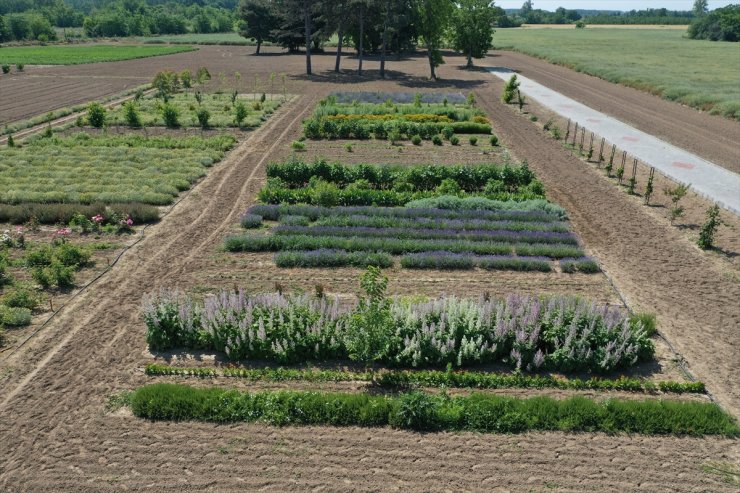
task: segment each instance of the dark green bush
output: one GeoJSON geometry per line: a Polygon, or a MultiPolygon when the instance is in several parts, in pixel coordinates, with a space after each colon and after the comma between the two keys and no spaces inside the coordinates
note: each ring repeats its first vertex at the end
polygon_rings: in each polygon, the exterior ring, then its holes
{"type": "Polygon", "coordinates": [[[106,117],[106,110],[100,103],[94,102],[88,106],[87,115],[87,119],[89,124],[94,127],[99,128],[103,127],[105,125],[106,117]]]}
{"type": "Polygon", "coordinates": [[[413,145],[417,146],[421,145],[422,141],[422,138],[418,135],[414,135],[411,137],[411,141],[413,145]]]}
{"type": "Polygon", "coordinates": [[[432,141],[434,145],[438,146],[442,146],[443,144],[442,138],[438,135],[434,135],[432,138],[432,141]]]}
{"type": "Polygon", "coordinates": [[[173,105],[169,103],[165,103],[162,107],[162,115],[163,121],[166,127],[171,128],[175,128],[179,127],[179,110],[173,105]]]}

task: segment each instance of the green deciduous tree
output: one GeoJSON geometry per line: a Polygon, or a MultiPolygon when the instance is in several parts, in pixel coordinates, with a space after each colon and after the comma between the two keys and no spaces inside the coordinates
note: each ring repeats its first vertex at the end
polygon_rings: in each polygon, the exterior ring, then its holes
{"type": "Polygon", "coordinates": [[[467,59],[467,67],[473,67],[473,58],[483,58],[488,50],[492,47],[493,26],[496,20],[497,12],[491,1],[487,0],[459,0],[452,22],[452,38],[455,49],[464,53],[467,59]]]}
{"type": "Polygon", "coordinates": [[[693,14],[698,17],[703,15],[708,12],[708,0],[695,0],[693,8],[693,14]]]}
{"type": "Polygon", "coordinates": [[[262,42],[272,40],[272,31],[278,27],[279,18],[274,11],[271,1],[265,0],[242,0],[239,9],[239,17],[243,21],[240,25],[239,34],[246,38],[251,38],[255,40],[257,44],[255,53],[259,56],[262,42]]]}
{"type": "Polygon", "coordinates": [[[415,4],[416,10],[416,22],[418,29],[418,33],[422,39],[426,47],[430,70],[430,77],[436,80],[437,76],[435,68],[444,63],[440,50],[447,29],[451,20],[455,7],[451,0],[417,0],[415,4]]]}

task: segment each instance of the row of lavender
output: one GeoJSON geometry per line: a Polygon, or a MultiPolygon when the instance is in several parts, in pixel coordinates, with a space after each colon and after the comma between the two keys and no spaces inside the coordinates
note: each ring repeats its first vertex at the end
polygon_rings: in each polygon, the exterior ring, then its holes
{"type": "Polygon", "coordinates": [[[369,298],[352,307],[341,308],[337,300],[299,295],[272,294],[249,296],[243,291],[223,291],[200,302],[179,292],[163,291],[145,297],[142,310],[148,328],[147,339],[153,349],[164,350],[176,347],[197,348],[223,352],[232,360],[260,359],[288,363],[309,361],[354,359],[402,367],[438,367],[450,364],[460,367],[499,361],[520,370],[590,371],[604,373],[653,358],[654,347],[640,320],[632,319],[623,309],[597,305],[575,297],[538,298],[511,295],[505,299],[462,299],[450,296],[418,303],[399,299],[369,298]]]}
{"type": "Polygon", "coordinates": [[[461,198],[443,196],[420,204],[410,204],[406,207],[325,207],[309,205],[254,205],[241,217],[242,227],[263,231],[226,238],[226,249],[230,251],[276,251],[276,265],[284,267],[390,266],[394,264],[392,255],[401,255],[400,264],[404,268],[528,270],[548,272],[554,269],[553,260],[560,259],[561,270],[565,272],[599,272],[596,261],[585,257],[560,208],[543,200],[504,202],[477,197],[461,198]],[[279,225],[265,228],[265,221],[277,221],[279,225]]]}

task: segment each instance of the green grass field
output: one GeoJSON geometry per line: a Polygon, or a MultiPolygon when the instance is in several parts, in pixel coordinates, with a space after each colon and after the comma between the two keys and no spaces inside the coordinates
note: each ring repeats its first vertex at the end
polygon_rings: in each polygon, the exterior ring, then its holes
{"type": "Polygon", "coordinates": [[[511,49],[532,55],[614,82],[644,90],[687,105],[740,120],[740,43],[716,42],[687,39],[683,30],[613,29],[586,29],[581,30],[573,29],[498,29],[494,36],[495,49],[511,49]]]}
{"type": "MultiPolygon", "coordinates": [[[[167,43],[176,44],[207,44],[242,45],[254,45],[254,42],[241,36],[235,32],[226,32],[222,33],[194,33],[178,35],[147,36],[136,38],[136,41],[147,44],[163,44],[167,43]]],[[[266,46],[271,43],[265,43],[266,46]]]]}
{"type": "Polygon", "coordinates": [[[28,65],[69,65],[112,61],[116,61],[164,55],[196,50],[191,46],[147,46],[125,45],[121,46],[109,45],[90,45],[68,46],[51,45],[49,46],[10,47],[0,47],[0,64],[13,64],[22,63],[28,65]]]}

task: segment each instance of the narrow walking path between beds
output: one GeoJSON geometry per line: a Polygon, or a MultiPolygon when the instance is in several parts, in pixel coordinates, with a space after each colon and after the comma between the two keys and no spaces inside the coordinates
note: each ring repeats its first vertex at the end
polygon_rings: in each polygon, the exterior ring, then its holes
{"type": "MultiPolygon", "coordinates": [[[[691,184],[694,191],[713,200],[723,207],[740,215],[740,175],[706,160],[582,104],[527,78],[517,74],[521,92],[542,105],[607,140],[641,161],[657,169],[664,174],[680,183],[691,184]]],[[[488,70],[494,75],[504,80],[508,80],[514,72],[506,67],[489,67],[488,70]]]]}

